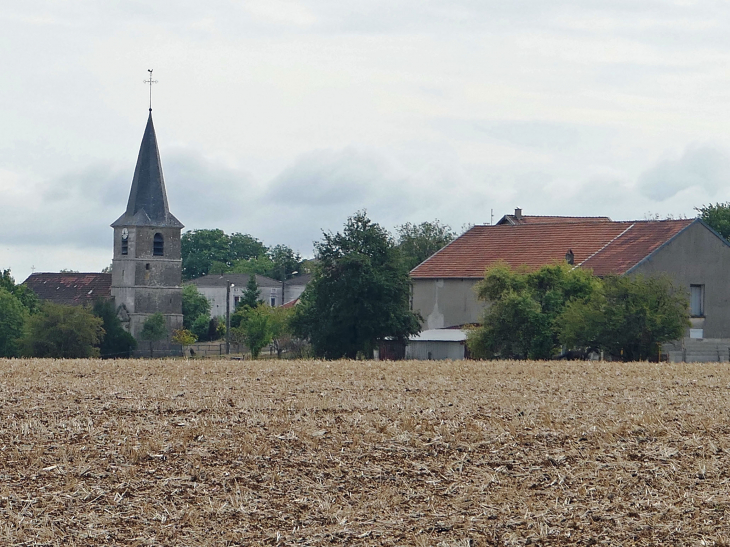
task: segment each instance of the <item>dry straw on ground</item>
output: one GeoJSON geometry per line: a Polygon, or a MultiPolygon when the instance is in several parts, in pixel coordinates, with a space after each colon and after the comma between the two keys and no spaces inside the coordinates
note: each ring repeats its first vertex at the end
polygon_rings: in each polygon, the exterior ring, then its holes
{"type": "Polygon", "coordinates": [[[657,364],[466,362],[349,362],[103,361],[0,360],[0,544],[5,545],[478,545],[728,545],[730,533],[730,374],[727,364],[657,364]]]}

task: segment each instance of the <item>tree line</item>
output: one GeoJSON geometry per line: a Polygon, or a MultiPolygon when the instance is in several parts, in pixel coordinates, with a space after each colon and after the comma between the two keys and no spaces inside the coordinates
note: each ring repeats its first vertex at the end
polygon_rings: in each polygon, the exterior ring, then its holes
{"type": "MultiPolygon", "coordinates": [[[[418,224],[406,223],[396,228],[396,236],[369,219],[365,212],[358,212],[347,220],[342,233],[324,233],[321,241],[315,243],[315,258],[305,264],[298,254],[281,245],[267,249],[250,236],[239,234],[227,235],[220,230],[199,230],[185,234],[183,264],[202,265],[197,271],[250,274],[248,285],[231,318],[231,339],[248,347],[255,358],[265,346],[272,345],[279,357],[284,350],[299,355],[306,339],[312,355],[329,358],[371,356],[379,341],[387,337],[403,340],[420,330],[420,316],[411,312],[409,303],[410,287],[409,271],[456,237],[453,229],[437,220],[418,224]],[[280,279],[291,276],[305,268],[314,275],[295,308],[271,308],[258,300],[258,289],[254,274],[258,273],[280,279]],[[240,254],[244,248],[248,256],[240,254]]],[[[192,284],[183,290],[183,311],[185,332],[178,335],[178,340],[193,341],[213,340],[222,337],[221,320],[209,317],[210,305],[192,284]]]]}
{"type": "Polygon", "coordinates": [[[689,324],[689,302],[685,292],[676,288],[668,277],[616,276],[597,278],[588,270],[574,269],[566,264],[545,265],[536,271],[514,271],[504,264],[498,264],[486,271],[484,279],[476,286],[478,297],[488,304],[480,325],[469,332],[467,344],[474,358],[533,359],[549,359],[570,354],[583,357],[589,351],[603,352],[606,357],[626,361],[658,359],[662,344],[681,338],[689,324]]]}
{"type": "Polygon", "coordinates": [[[63,358],[126,357],[137,345],[136,339],[124,330],[117,316],[113,301],[102,299],[95,301],[92,308],[63,305],[40,301],[32,290],[23,285],[16,285],[10,271],[5,269],[0,276],[0,357],[17,357],[21,356],[63,358]]]}

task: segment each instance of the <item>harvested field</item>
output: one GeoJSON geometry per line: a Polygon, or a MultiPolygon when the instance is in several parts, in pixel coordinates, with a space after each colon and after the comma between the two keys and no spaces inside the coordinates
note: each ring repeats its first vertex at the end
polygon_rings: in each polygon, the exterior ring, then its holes
{"type": "Polygon", "coordinates": [[[727,364],[444,362],[192,361],[0,360],[0,545],[447,545],[730,545],[730,374],[727,364]]]}

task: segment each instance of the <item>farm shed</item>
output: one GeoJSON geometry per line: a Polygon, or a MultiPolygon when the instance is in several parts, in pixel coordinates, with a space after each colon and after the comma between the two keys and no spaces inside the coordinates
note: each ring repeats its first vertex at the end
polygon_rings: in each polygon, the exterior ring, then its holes
{"type": "Polygon", "coordinates": [[[442,360],[446,359],[457,360],[462,360],[467,356],[466,347],[466,332],[458,329],[434,329],[422,331],[419,335],[411,336],[406,347],[405,359],[424,360],[442,360]]]}

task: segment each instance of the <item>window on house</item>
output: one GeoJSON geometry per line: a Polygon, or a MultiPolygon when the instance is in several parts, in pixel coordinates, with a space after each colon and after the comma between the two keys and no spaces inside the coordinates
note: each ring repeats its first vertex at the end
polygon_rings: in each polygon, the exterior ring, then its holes
{"type": "Polygon", "coordinates": [[[234,307],[236,307],[240,301],[240,297],[236,296],[234,296],[234,307]]]}
{"type": "Polygon", "coordinates": [[[157,233],[154,235],[153,246],[153,256],[164,256],[164,240],[162,234],[157,233]]]}
{"type": "Polygon", "coordinates": [[[690,285],[690,315],[694,317],[704,317],[704,285],[690,285]]]}
{"type": "Polygon", "coordinates": [[[127,255],[128,253],[128,240],[123,238],[121,241],[121,254],[123,255],[127,255]]]}
{"type": "Polygon", "coordinates": [[[276,305],[276,289],[273,289],[273,287],[270,291],[270,305],[271,307],[275,307],[276,305]]]}

